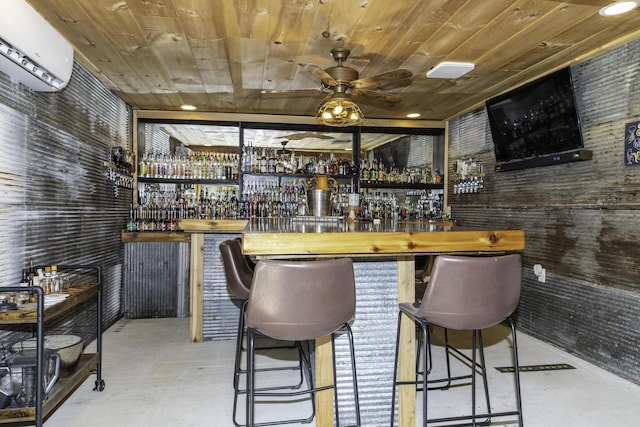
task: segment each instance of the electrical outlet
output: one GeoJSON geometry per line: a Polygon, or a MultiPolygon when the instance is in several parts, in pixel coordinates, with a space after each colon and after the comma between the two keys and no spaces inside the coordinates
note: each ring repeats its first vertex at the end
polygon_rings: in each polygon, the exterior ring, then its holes
{"type": "Polygon", "coordinates": [[[539,264],[534,264],[533,269],[534,275],[536,275],[539,282],[544,283],[546,282],[546,269],[545,269],[539,264]]]}

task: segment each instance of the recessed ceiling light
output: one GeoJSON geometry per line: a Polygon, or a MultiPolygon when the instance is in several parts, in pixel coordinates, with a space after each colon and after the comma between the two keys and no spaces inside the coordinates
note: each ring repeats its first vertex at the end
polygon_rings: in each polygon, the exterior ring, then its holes
{"type": "Polygon", "coordinates": [[[621,14],[626,13],[634,9],[638,6],[638,1],[616,1],[600,9],[599,14],[606,17],[613,16],[621,14]]]}
{"type": "Polygon", "coordinates": [[[405,116],[408,118],[415,118],[420,117],[421,114],[419,113],[410,113],[405,116]]]}
{"type": "Polygon", "coordinates": [[[179,107],[183,110],[192,111],[197,109],[197,107],[193,105],[188,104],[184,104],[179,107]]]}
{"type": "Polygon", "coordinates": [[[437,65],[428,71],[426,75],[429,78],[439,78],[454,79],[460,77],[465,74],[473,70],[476,66],[472,63],[444,61],[437,65]]]}

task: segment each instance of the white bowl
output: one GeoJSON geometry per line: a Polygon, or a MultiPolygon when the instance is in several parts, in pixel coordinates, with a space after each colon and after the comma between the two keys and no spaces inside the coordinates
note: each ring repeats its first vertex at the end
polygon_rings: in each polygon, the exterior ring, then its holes
{"type": "MultiPolygon", "coordinates": [[[[59,354],[61,359],[61,368],[67,372],[74,369],[81,354],[83,349],[83,341],[81,337],[74,335],[68,335],[63,334],[59,335],[45,335],[44,340],[44,346],[59,354]]],[[[19,352],[22,350],[35,349],[37,345],[36,337],[16,342],[11,348],[13,352],[19,352]]]]}

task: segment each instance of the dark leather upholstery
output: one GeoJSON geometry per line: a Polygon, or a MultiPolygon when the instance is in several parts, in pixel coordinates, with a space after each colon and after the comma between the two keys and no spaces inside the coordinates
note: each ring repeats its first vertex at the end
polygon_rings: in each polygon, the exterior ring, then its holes
{"type": "Polygon", "coordinates": [[[261,260],[256,264],[248,304],[245,315],[246,326],[257,330],[267,336],[278,339],[296,341],[311,340],[334,332],[352,319],[355,313],[355,285],[352,260],[346,258],[321,261],[297,261],[261,260]]]}
{"type": "MultiPolygon", "coordinates": [[[[243,255],[243,257],[248,267],[252,272],[255,268],[255,263],[251,257],[247,255],[243,255]]],[[[233,239],[237,244],[239,246],[241,253],[242,251],[242,237],[238,237],[233,239]]]]}
{"type": "Polygon", "coordinates": [[[436,258],[421,302],[400,304],[399,309],[392,398],[391,425],[394,426],[396,391],[399,386],[410,384],[421,385],[422,393],[422,426],[437,422],[439,426],[480,425],[490,424],[495,417],[518,416],[518,426],[523,425],[518,355],[515,325],[510,317],[517,307],[520,298],[522,267],[520,254],[479,257],[441,255],[436,258]],[[482,336],[482,330],[504,321],[511,327],[514,368],[516,410],[496,412],[491,407],[482,336]],[[460,381],[467,381],[471,378],[471,412],[433,419],[428,418],[428,391],[436,389],[442,390],[463,385],[460,381]],[[416,366],[416,382],[398,381],[398,363],[401,326],[403,314],[412,319],[419,328],[420,349],[416,366]],[[444,328],[446,363],[446,377],[433,379],[431,373],[430,326],[439,326],[444,328]],[[449,344],[447,329],[472,331],[471,355],[462,352],[449,344]],[[479,372],[482,377],[486,406],[486,412],[479,412],[476,403],[476,377],[479,372]],[[471,369],[469,375],[452,376],[451,363],[455,358],[471,369]],[[419,364],[423,366],[424,372],[417,371],[419,364]]]}
{"type": "Polygon", "coordinates": [[[465,330],[485,329],[501,322],[515,311],[519,301],[521,290],[521,256],[517,254],[489,257],[455,256],[438,256],[435,260],[430,279],[420,305],[416,304],[403,304],[402,309],[410,313],[415,317],[424,319],[432,324],[450,329],[465,330]]]}
{"type": "Polygon", "coordinates": [[[356,411],[356,426],[361,426],[353,336],[349,322],[355,316],[355,283],[352,260],[347,258],[322,261],[299,261],[261,260],[256,264],[250,293],[245,312],[245,321],[247,328],[247,393],[246,426],[271,425],[278,425],[290,423],[309,423],[314,415],[307,419],[283,420],[275,422],[255,423],[255,413],[256,395],[267,401],[269,395],[281,397],[287,396],[299,402],[301,393],[310,395],[313,409],[314,392],[333,388],[335,425],[340,426],[336,364],[333,363],[333,384],[318,387],[314,385],[309,374],[310,381],[308,390],[287,393],[280,391],[276,393],[256,392],[254,374],[255,346],[254,342],[256,332],[276,339],[292,341],[307,341],[329,335],[331,336],[333,361],[335,361],[335,333],[339,330],[344,330],[348,339],[351,364],[353,395],[356,411]]]}
{"type": "Polygon", "coordinates": [[[245,259],[245,255],[242,253],[241,242],[237,239],[231,239],[222,242],[219,246],[221,253],[227,284],[233,295],[240,299],[245,300],[249,298],[250,289],[253,276],[253,272],[245,259]]]}

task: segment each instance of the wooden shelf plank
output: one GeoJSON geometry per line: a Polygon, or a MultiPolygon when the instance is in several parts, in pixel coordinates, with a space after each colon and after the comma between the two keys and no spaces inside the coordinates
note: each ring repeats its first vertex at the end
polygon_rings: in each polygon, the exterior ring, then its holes
{"type": "MultiPolygon", "coordinates": [[[[92,284],[74,284],[63,292],[70,294],[65,300],[51,306],[45,308],[44,317],[45,322],[56,317],[75,306],[90,300],[98,294],[98,285],[92,284]]],[[[0,324],[33,324],[37,323],[37,303],[30,303],[19,306],[18,310],[2,312],[0,312],[0,324]]]]}
{"type": "MultiPolygon", "coordinates": [[[[65,376],[61,376],[56,382],[47,400],[43,404],[43,419],[47,418],[57,407],[61,405],[80,384],[96,371],[99,359],[98,354],[92,353],[87,353],[81,355],[77,365],[73,372],[65,376]]],[[[21,408],[14,408],[0,409],[0,424],[33,422],[35,419],[35,407],[23,407],[21,408]]]]}
{"type": "Polygon", "coordinates": [[[191,234],[183,232],[159,231],[153,231],[131,232],[123,230],[121,233],[121,240],[125,243],[156,243],[179,242],[190,242],[191,234]]]}

